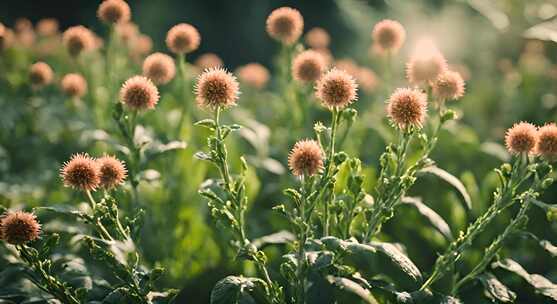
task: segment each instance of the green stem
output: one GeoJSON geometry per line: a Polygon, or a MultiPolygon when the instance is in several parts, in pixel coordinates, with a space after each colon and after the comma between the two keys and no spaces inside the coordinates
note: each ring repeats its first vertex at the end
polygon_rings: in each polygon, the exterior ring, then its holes
{"type": "MultiPolygon", "coordinates": [[[[331,133],[329,145],[327,158],[328,166],[325,175],[328,179],[334,170],[335,162],[334,164],[335,147],[336,135],[340,117],[338,109],[334,106],[331,111],[332,111],[332,118],[331,133]]],[[[331,189],[330,196],[328,200],[324,201],[324,205],[325,221],[323,227],[323,236],[329,236],[330,216],[329,205],[334,199],[334,189],[331,189]]]]}
{"type": "Polygon", "coordinates": [[[91,205],[92,211],[92,216],[94,220],[99,233],[100,233],[103,238],[103,239],[113,241],[112,237],[106,228],[102,223],[100,219],[97,215],[97,204],[90,190],[87,190],[86,193],[87,196],[91,205]]]}

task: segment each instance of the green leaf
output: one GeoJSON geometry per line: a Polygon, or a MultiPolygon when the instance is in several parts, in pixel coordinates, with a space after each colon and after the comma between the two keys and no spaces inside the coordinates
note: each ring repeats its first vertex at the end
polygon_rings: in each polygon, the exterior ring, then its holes
{"type": "MultiPolygon", "coordinates": [[[[262,279],[257,278],[234,276],[229,276],[217,282],[211,293],[210,304],[232,304],[239,303],[242,297],[249,293],[260,292],[267,292],[267,285],[262,279]]],[[[253,303],[259,303],[258,301],[253,303]]]]}
{"type": "Polygon", "coordinates": [[[449,226],[445,220],[438,214],[422,202],[421,198],[415,197],[403,197],[401,200],[402,203],[415,207],[418,211],[421,214],[428,219],[431,224],[444,236],[449,240],[452,240],[453,236],[449,226]]]}
{"type": "Polygon", "coordinates": [[[195,158],[201,160],[206,160],[211,161],[212,159],[212,157],[208,154],[204,152],[200,151],[198,153],[197,151],[194,155],[195,158]]]}
{"type": "Polygon", "coordinates": [[[294,241],[297,238],[290,232],[285,230],[281,230],[281,231],[268,235],[258,238],[253,240],[252,243],[256,248],[260,249],[269,244],[283,244],[294,241]]]}
{"type": "Polygon", "coordinates": [[[365,301],[365,303],[372,304],[377,304],[379,303],[371,293],[369,290],[364,288],[355,282],[349,279],[341,277],[336,277],[329,274],[326,278],[330,283],[338,288],[342,291],[348,292],[357,296],[361,299],[365,301]]]}
{"type": "Polygon", "coordinates": [[[516,294],[512,291],[506,286],[497,279],[493,274],[487,272],[477,277],[483,285],[486,291],[486,294],[490,299],[499,301],[505,303],[513,303],[516,299],[516,294]]]}
{"type": "Polygon", "coordinates": [[[434,166],[430,166],[423,169],[419,172],[432,174],[440,178],[446,182],[450,184],[459,191],[463,198],[467,208],[470,209],[472,208],[472,202],[469,194],[465,187],[459,179],[448,172],[438,167],[434,166]]]}
{"type": "Polygon", "coordinates": [[[198,126],[210,129],[210,130],[214,130],[216,127],[216,125],[213,119],[204,119],[199,121],[194,124],[196,126],[198,126]]]}
{"type": "Polygon", "coordinates": [[[530,274],[519,264],[515,261],[511,259],[504,259],[506,260],[499,261],[492,264],[492,267],[496,268],[497,267],[505,269],[518,275],[528,282],[532,286],[535,288],[536,292],[557,301],[557,285],[556,285],[543,276],[538,274],[530,274]]]}
{"type": "Polygon", "coordinates": [[[394,244],[381,242],[372,242],[368,244],[374,248],[388,256],[392,262],[415,281],[417,282],[421,282],[423,278],[421,273],[417,266],[411,261],[411,259],[398,249],[394,244]]]}

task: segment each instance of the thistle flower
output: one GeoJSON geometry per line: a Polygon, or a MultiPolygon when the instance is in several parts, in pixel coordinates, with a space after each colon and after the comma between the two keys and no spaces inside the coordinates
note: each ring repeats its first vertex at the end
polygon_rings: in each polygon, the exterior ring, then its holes
{"type": "Polygon", "coordinates": [[[357,93],[357,84],[352,76],[344,71],[333,68],[323,75],[317,82],[315,89],[316,90],[315,94],[324,106],[331,108],[336,107],[341,109],[346,107],[358,98],[357,93]]]}
{"type": "Polygon", "coordinates": [[[59,29],[59,24],[57,20],[53,18],[47,18],[39,20],[36,26],[36,31],[37,31],[39,35],[47,37],[56,35],[58,33],[59,29]]]}
{"type": "Polygon", "coordinates": [[[539,128],[538,133],[538,137],[537,144],[535,150],[537,154],[550,160],[554,160],[557,156],[557,127],[554,123],[550,123],[543,126],[539,128]]]}
{"type": "Polygon", "coordinates": [[[26,31],[31,31],[33,30],[33,26],[31,21],[27,18],[18,18],[15,20],[14,27],[14,28],[17,34],[18,33],[26,31]]]}
{"type": "Polygon", "coordinates": [[[73,154],[68,162],[66,162],[60,171],[64,186],[85,191],[95,191],[99,186],[101,181],[100,178],[100,174],[98,165],[96,161],[86,153],[73,154]]]}
{"type": "Polygon", "coordinates": [[[321,54],[315,51],[311,50],[307,50],[300,53],[293,59],[292,66],[292,75],[294,79],[302,83],[308,83],[313,82],[318,80],[326,68],[326,64],[325,60],[321,54]]]}
{"type": "Polygon", "coordinates": [[[143,75],[152,80],[156,85],[166,84],[174,78],[176,72],[174,60],[169,56],[165,54],[161,53],[155,53],[150,55],[144,60],[142,70],[143,68],[143,75]]]}
{"type": "Polygon", "coordinates": [[[266,21],[266,29],[270,37],[286,45],[291,45],[298,40],[301,35],[302,35],[304,23],[302,16],[298,10],[288,7],[280,7],[282,8],[275,9],[268,17],[266,21]]]}
{"type": "Polygon", "coordinates": [[[292,172],[296,176],[311,176],[322,170],[323,166],[323,153],[318,143],[314,140],[301,140],[296,143],[290,152],[288,159],[288,165],[292,172]]]}
{"type": "Polygon", "coordinates": [[[2,24],[0,22],[0,50],[3,50],[8,48],[11,47],[14,41],[14,36],[13,32],[2,24]]]}
{"type": "Polygon", "coordinates": [[[100,187],[104,188],[108,190],[115,188],[120,185],[123,184],[127,176],[127,170],[123,162],[112,156],[106,155],[96,160],[99,168],[100,178],[100,187]]]}
{"type": "Polygon", "coordinates": [[[71,74],[67,74],[62,78],[61,85],[63,92],[70,97],[79,98],[83,97],[87,91],[87,83],[85,79],[82,75],[74,73],[69,73],[71,74]]]}
{"type": "Polygon", "coordinates": [[[169,30],[166,37],[166,42],[167,46],[173,53],[180,54],[189,53],[195,50],[199,47],[201,38],[199,33],[196,28],[189,24],[182,23],[177,25],[176,25],[169,30]]]}
{"type": "Polygon", "coordinates": [[[21,245],[34,240],[38,239],[41,231],[41,226],[37,220],[35,214],[21,211],[17,211],[15,212],[6,212],[0,219],[0,239],[2,239],[8,243],[14,245],[21,245]]]}
{"type": "Polygon", "coordinates": [[[221,68],[214,68],[204,71],[198,78],[195,88],[196,100],[199,106],[214,109],[218,107],[226,108],[235,105],[237,99],[239,94],[239,85],[234,75],[221,68]]]}
{"type": "Polygon", "coordinates": [[[356,76],[356,80],[360,87],[365,91],[369,93],[370,92],[374,91],[377,86],[378,83],[377,76],[372,69],[361,67],[357,70],[356,76]]]}
{"type": "Polygon", "coordinates": [[[465,88],[465,84],[463,79],[459,73],[451,71],[446,71],[437,77],[438,78],[433,82],[432,87],[432,91],[433,95],[442,100],[456,100],[460,98],[464,95],[465,88]]]}
{"type": "Polygon", "coordinates": [[[32,47],[36,40],[36,36],[35,32],[31,29],[32,30],[28,30],[17,32],[16,35],[16,39],[18,43],[22,46],[26,48],[28,48],[32,47]]]}
{"type": "Polygon", "coordinates": [[[125,81],[120,91],[120,102],[122,103],[132,110],[140,110],[138,111],[154,109],[159,100],[159,93],[157,88],[151,80],[143,76],[134,76],[125,81]]]}
{"type": "Polygon", "coordinates": [[[135,45],[134,50],[140,55],[144,55],[150,53],[153,47],[153,43],[152,39],[148,36],[144,34],[140,34],[135,41],[135,45]]]}
{"type": "Polygon", "coordinates": [[[389,52],[394,53],[398,51],[402,46],[405,40],[406,34],[404,27],[397,21],[386,19],[377,23],[374,27],[372,33],[372,38],[374,42],[374,50],[378,51],[381,55],[389,52]]]}
{"type": "Polygon", "coordinates": [[[323,49],[328,48],[328,47],[330,43],[330,37],[327,31],[320,27],[315,27],[308,31],[305,35],[305,41],[308,46],[312,48],[319,49],[323,49]]]}
{"type": "Polygon", "coordinates": [[[353,60],[349,58],[343,58],[335,61],[334,65],[337,69],[342,70],[346,72],[351,75],[357,75],[359,68],[358,64],[353,60]]]}
{"type": "Polygon", "coordinates": [[[238,77],[241,82],[246,84],[257,89],[262,89],[267,83],[270,77],[269,71],[262,65],[258,63],[250,63],[239,68],[237,73],[238,77]]]}
{"type": "Polygon", "coordinates": [[[420,90],[408,88],[399,88],[390,96],[387,108],[387,113],[391,120],[401,129],[405,129],[411,126],[421,128],[425,120],[427,109],[427,95],[420,91],[420,90]]]}
{"type": "Polygon", "coordinates": [[[97,15],[100,20],[108,24],[111,24],[127,22],[131,19],[131,13],[129,5],[125,1],[121,0],[104,0],[99,6],[97,11],[97,15]]]}
{"type": "Polygon", "coordinates": [[[223,67],[224,65],[222,60],[220,57],[213,53],[205,53],[198,57],[196,61],[195,60],[195,64],[201,71],[205,71],[206,69],[223,67]]]}
{"type": "Polygon", "coordinates": [[[521,123],[514,124],[511,128],[507,130],[505,137],[505,143],[508,150],[511,154],[517,155],[523,153],[532,153],[536,147],[538,139],[538,131],[536,127],[532,124],[525,122],[519,122],[521,123]]]}
{"type": "Polygon", "coordinates": [[[135,23],[131,22],[120,22],[122,23],[117,23],[115,27],[116,33],[121,40],[131,47],[131,44],[139,38],[140,32],[138,27],[135,23]]]}
{"type": "Polygon", "coordinates": [[[37,62],[30,67],[29,74],[30,80],[33,86],[40,87],[47,85],[51,83],[53,78],[53,72],[50,66],[43,62],[37,62]]]}
{"type": "Polygon", "coordinates": [[[448,69],[447,62],[443,55],[435,46],[432,41],[425,39],[421,39],[418,43],[408,63],[406,72],[409,82],[416,85],[433,82],[448,69]]]}
{"type": "Polygon", "coordinates": [[[70,55],[75,57],[82,53],[82,52],[92,50],[95,46],[95,37],[93,33],[88,29],[83,26],[74,26],[67,29],[63,34],[63,43],[67,49],[70,55]]]}

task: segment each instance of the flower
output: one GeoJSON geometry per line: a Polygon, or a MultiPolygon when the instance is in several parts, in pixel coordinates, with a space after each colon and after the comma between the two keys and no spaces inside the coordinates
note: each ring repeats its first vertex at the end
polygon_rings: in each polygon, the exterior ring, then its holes
{"type": "Polygon", "coordinates": [[[290,152],[288,159],[288,165],[292,172],[296,176],[311,176],[319,172],[323,167],[323,152],[318,143],[314,140],[309,140],[305,139],[297,142],[290,152]]]}
{"type": "Polygon", "coordinates": [[[334,62],[334,65],[337,69],[342,70],[346,72],[351,75],[357,75],[359,68],[358,64],[353,60],[348,58],[342,58],[344,59],[339,59],[334,62]]]}
{"type": "Polygon", "coordinates": [[[557,127],[554,123],[550,123],[543,126],[539,128],[538,133],[538,137],[537,144],[535,150],[537,154],[548,159],[553,160],[557,157],[557,127]]]}
{"type": "Polygon", "coordinates": [[[326,68],[326,64],[325,60],[321,54],[315,51],[311,50],[307,50],[300,53],[293,59],[292,66],[292,75],[294,79],[300,82],[305,83],[313,82],[318,80],[326,68]]]}
{"type": "Polygon", "coordinates": [[[199,106],[210,108],[214,108],[221,107],[226,108],[235,105],[237,99],[239,94],[239,85],[234,75],[221,68],[211,68],[202,73],[198,78],[195,88],[196,99],[199,106]]]}
{"type": "Polygon", "coordinates": [[[47,85],[51,83],[53,79],[53,72],[50,66],[43,62],[37,62],[30,67],[29,74],[30,80],[32,84],[37,87],[41,87],[47,85]]]}
{"type": "Polygon", "coordinates": [[[419,40],[411,57],[407,64],[407,69],[406,71],[407,77],[410,83],[417,85],[430,83],[434,81],[448,69],[446,60],[441,52],[437,48],[431,40],[426,39],[419,40]]]}
{"type": "Polygon", "coordinates": [[[258,63],[249,63],[239,68],[237,73],[240,81],[248,85],[258,89],[262,89],[267,83],[270,77],[269,71],[262,65],[258,63]]]}
{"type": "Polygon", "coordinates": [[[11,30],[0,23],[0,50],[3,50],[8,48],[11,47],[14,41],[14,34],[11,30]]]}
{"type": "Polygon", "coordinates": [[[134,47],[130,45],[137,40],[140,34],[139,28],[138,28],[137,24],[136,24],[132,22],[120,22],[122,23],[117,23],[115,27],[115,32],[122,41],[126,43],[129,47],[134,47]]]}
{"type": "Polygon", "coordinates": [[[268,34],[274,39],[286,45],[290,45],[297,41],[302,34],[304,23],[302,16],[298,10],[288,7],[282,7],[272,11],[272,12],[268,17],[266,21],[266,29],[268,34]]]}
{"type": "Polygon", "coordinates": [[[143,75],[152,80],[156,85],[165,84],[171,81],[174,77],[176,72],[174,60],[169,56],[165,54],[157,52],[152,54],[145,58],[142,68],[143,70],[143,75]]]}
{"type": "Polygon", "coordinates": [[[316,92],[315,91],[316,96],[324,106],[331,108],[335,107],[343,109],[358,98],[357,93],[357,84],[352,76],[344,71],[333,68],[326,73],[318,80],[315,88],[316,92]]]}
{"type": "Polygon", "coordinates": [[[405,40],[406,34],[404,27],[397,21],[386,19],[377,23],[374,27],[372,33],[372,38],[374,42],[374,50],[378,51],[381,55],[382,54],[390,52],[393,53],[398,51],[402,46],[405,40]]]}
{"type": "Polygon", "coordinates": [[[131,13],[129,5],[125,1],[121,0],[104,0],[99,6],[97,11],[97,15],[101,21],[110,24],[121,23],[129,21],[131,17],[131,13]]]}
{"type": "Polygon", "coordinates": [[[206,69],[222,67],[224,66],[222,59],[220,57],[213,53],[206,53],[200,56],[199,56],[195,62],[196,66],[202,71],[205,71],[206,69]]]}
{"type": "Polygon", "coordinates": [[[135,41],[135,45],[134,50],[138,55],[143,55],[147,54],[151,51],[153,47],[153,43],[152,39],[148,36],[144,34],[140,34],[135,41]]]}
{"type": "Polygon", "coordinates": [[[356,74],[356,79],[359,85],[363,90],[367,92],[371,92],[374,91],[377,86],[378,82],[376,74],[371,69],[363,67],[359,67],[356,74]]]}
{"type": "Polygon", "coordinates": [[[99,168],[100,178],[100,187],[104,188],[108,190],[112,189],[124,183],[127,176],[127,170],[123,162],[112,156],[106,155],[96,160],[99,168]]]}
{"type": "Polygon", "coordinates": [[[101,181],[100,178],[100,174],[98,165],[96,161],[86,153],[73,154],[68,162],[65,163],[61,170],[61,175],[64,185],[64,186],[85,191],[95,191],[99,186],[101,181]]]}
{"type": "Polygon", "coordinates": [[[0,239],[2,239],[8,243],[14,245],[21,245],[34,240],[38,239],[41,231],[41,226],[37,220],[35,214],[21,211],[17,211],[15,212],[6,212],[0,219],[0,239]]]}
{"type": "Polygon", "coordinates": [[[53,18],[46,18],[38,21],[37,26],[36,24],[36,29],[39,34],[39,35],[47,37],[48,36],[53,36],[57,34],[59,29],[59,24],[57,20],[53,18]]]}
{"type": "Polygon", "coordinates": [[[146,110],[153,109],[159,101],[159,93],[157,88],[152,81],[145,77],[141,76],[134,76],[125,81],[120,91],[120,101],[129,108],[133,110],[146,110]]]}
{"type": "Polygon", "coordinates": [[[201,38],[199,33],[196,28],[189,24],[182,23],[177,25],[176,25],[169,30],[166,37],[166,43],[168,48],[174,53],[179,54],[189,53],[195,50],[199,47],[201,38]]]}
{"type": "Polygon", "coordinates": [[[312,48],[319,49],[324,49],[328,47],[330,43],[330,37],[326,30],[320,27],[315,27],[308,31],[305,35],[305,40],[308,46],[312,48]]]}
{"type": "Polygon", "coordinates": [[[63,34],[63,43],[67,49],[70,54],[75,57],[82,53],[83,51],[87,51],[92,50],[95,46],[95,37],[93,33],[88,29],[83,26],[74,26],[67,29],[63,34]]]}
{"type": "Polygon", "coordinates": [[[401,129],[405,129],[411,126],[421,128],[425,120],[427,109],[427,95],[420,91],[420,90],[408,88],[399,88],[390,96],[387,107],[387,113],[391,120],[401,129]]]}
{"type": "Polygon", "coordinates": [[[465,88],[465,84],[463,79],[459,73],[451,71],[446,71],[438,76],[436,80],[432,83],[432,91],[433,95],[442,100],[456,100],[460,98],[464,95],[465,88]]]}
{"type": "Polygon", "coordinates": [[[536,127],[532,124],[525,122],[515,123],[510,129],[507,130],[505,137],[505,143],[508,150],[511,154],[532,153],[536,147],[536,144],[538,140],[538,131],[536,127]]]}
{"type": "Polygon", "coordinates": [[[79,98],[85,95],[87,91],[87,83],[85,79],[82,75],[74,73],[70,73],[65,75],[62,79],[61,84],[62,89],[65,94],[71,97],[79,98]]]}

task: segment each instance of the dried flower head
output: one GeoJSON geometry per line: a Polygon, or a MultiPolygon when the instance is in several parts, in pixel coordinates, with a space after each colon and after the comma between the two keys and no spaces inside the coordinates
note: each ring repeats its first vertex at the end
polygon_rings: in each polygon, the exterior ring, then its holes
{"type": "Polygon", "coordinates": [[[386,19],[377,23],[374,27],[372,32],[372,36],[374,43],[374,49],[378,52],[383,54],[388,52],[393,53],[398,51],[402,46],[405,40],[406,34],[404,27],[397,21],[386,19]]]}
{"type": "Polygon", "coordinates": [[[387,107],[387,113],[391,120],[401,129],[405,129],[411,126],[418,128],[422,127],[425,120],[427,109],[427,95],[417,89],[405,88],[399,88],[390,96],[387,107]]]}
{"type": "Polygon", "coordinates": [[[79,98],[83,97],[87,91],[87,83],[85,79],[81,74],[71,73],[66,75],[62,78],[61,85],[63,92],[70,97],[79,98]]]}
{"type": "Polygon", "coordinates": [[[258,63],[250,63],[243,66],[238,69],[238,77],[241,82],[250,86],[258,89],[262,89],[267,83],[269,81],[270,75],[269,71],[262,65],[258,63]]]}
{"type": "Polygon", "coordinates": [[[205,71],[206,69],[223,67],[225,65],[220,57],[213,53],[205,53],[198,57],[196,61],[195,60],[195,64],[201,71],[205,71]]]}
{"type": "Polygon", "coordinates": [[[460,98],[464,95],[465,88],[465,84],[463,79],[459,73],[447,70],[438,77],[432,84],[432,91],[433,95],[442,100],[456,100],[460,98]]]}
{"type": "Polygon", "coordinates": [[[159,101],[159,93],[157,88],[150,79],[143,76],[134,76],[125,81],[120,91],[120,102],[122,103],[131,109],[140,111],[153,109],[159,101]]]}
{"type": "Polygon", "coordinates": [[[74,26],[69,28],[64,32],[63,37],[63,43],[67,49],[70,55],[77,56],[83,52],[91,50],[95,48],[95,37],[93,33],[88,29],[83,26],[74,26]]]}
{"type": "Polygon", "coordinates": [[[328,47],[330,43],[330,37],[327,31],[320,27],[315,27],[308,31],[305,35],[305,40],[308,46],[312,48],[319,49],[329,48],[328,47]]]}
{"type": "Polygon", "coordinates": [[[174,60],[169,56],[165,54],[161,53],[154,53],[145,58],[142,69],[143,69],[143,75],[152,80],[156,85],[165,84],[174,78],[176,70],[174,60]]]}
{"type": "Polygon", "coordinates": [[[131,15],[131,11],[129,5],[125,1],[121,0],[104,0],[99,6],[97,11],[97,15],[101,21],[111,24],[126,22],[130,21],[131,15]]]}
{"type": "Polygon", "coordinates": [[[535,150],[537,154],[547,159],[551,160],[555,160],[557,156],[557,127],[554,123],[550,123],[543,126],[539,128],[538,133],[538,137],[537,144],[535,150]]]}
{"type": "Polygon", "coordinates": [[[356,79],[360,87],[365,91],[369,93],[369,92],[373,92],[376,88],[378,84],[377,76],[376,75],[373,70],[364,67],[360,67],[357,71],[356,75],[356,79]]]}
{"type": "Polygon", "coordinates": [[[292,66],[292,75],[294,79],[300,82],[304,83],[308,83],[316,81],[319,79],[326,68],[326,64],[325,60],[321,54],[313,50],[307,50],[300,53],[293,59],[292,66]]]}
{"type": "Polygon", "coordinates": [[[532,153],[536,147],[536,145],[538,138],[538,131],[536,127],[532,124],[525,122],[519,122],[521,123],[514,124],[511,128],[507,130],[505,138],[505,143],[508,150],[511,154],[532,153]]]}
{"type": "Polygon", "coordinates": [[[341,109],[346,107],[358,98],[357,93],[357,85],[354,79],[351,75],[344,71],[333,68],[326,73],[318,80],[315,88],[316,92],[316,96],[324,106],[331,108],[337,107],[341,109]]]}
{"type": "Polygon", "coordinates": [[[106,155],[96,160],[98,165],[100,174],[100,187],[110,190],[124,183],[127,176],[127,170],[124,163],[118,159],[112,156],[106,155]]]}
{"type": "Polygon", "coordinates": [[[68,162],[66,162],[60,171],[64,186],[85,191],[94,191],[100,186],[100,175],[98,165],[96,161],[86,153],[73,154],[68,162]]]}
{"type": "Polygon", "coordinates": [[[266,21],[266,29],[268,34],[274,39],[286,45],[290,45],[297,41],[302,34],[304,23],[302,16],[298,10],[288,7],[280,7],[282,8],[275,9],[268,17],[266,21]]]}
{"type": "Polygon", "coordinates": [[[185,23],[181,23],[172,27],[168,32],[166,38],[166,43],[168,48],[174,53],[179,54],[189,53],[195,50],[199,47],[201,39],[200,34],[194,26],[185,23]]]}
{"type": "Polygon", "coordinates": [[[59,24],[57,20],[53,18],[47,18],[39,20],[36,26],[36,31],[37,31],[39,35],[47,37],[49,36],[53,36],[57,34],[59,30],[59,24]]]}
{"type": "Polygon", "coordinates": [[[195,89],[196,99],[199,106],[214,109],[218,107],[226,108],[235,105],[237,99],[239,94],[239,85],[234,75],[221,68],[213,68],[205,71],[198,77],[195,89]]]}
{"type": "Polygon", "coordinates": [[[6,212],[0,219],[0,239],[2,239],[8,243],[14,245],[21,245],[34,240],[38,239],[41,231],[41,226],[37,220],[35,214],[21,211],[16,211],[14,212],[6,212]]]}
{"type": "Polygon", "coordinates": [[[318,143],[314,140],[301,140],[296,143],[290,152],[288,159],[289,168],[295,176],[311,176],[322,170],[323,166],[323,152],[318,143]]]}
{"type": "Polygon", "coordinates": [[[47,85],[51,83],[53,79],[53,72],[50,66],[43,62],[37,62],[30,67],[29,74],[30,80],[33,86],[40,87],[47,85]]]}

